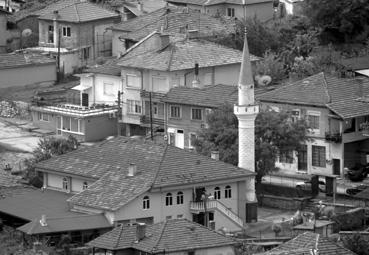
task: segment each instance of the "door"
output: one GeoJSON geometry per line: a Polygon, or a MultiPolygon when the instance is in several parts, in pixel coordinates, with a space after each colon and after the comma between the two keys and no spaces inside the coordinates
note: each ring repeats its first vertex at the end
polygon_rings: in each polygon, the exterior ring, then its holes
{"type": "Polygon", "coordinates": [[[175,146],[179,148],[184,149],[184,130],[178,130],[176,131],[175,146]]]}
{"type": "Polygon", "coordinates": [[[88,107],[89,100],[88,93],[82,93],[82,106],[88,107]]]}
{"type": "Polygon", "coordinates": [[[301,171],[307,171],[307,145],[303,145],[299,151],[298,152],[298,170],[301,171]]]}
{"type": "Polygon", "coordinates": [[[333,163],[333,175],[339,175],[341,174],[340,165],[340,159],[332,159],[333,163]]]}
{"type": "Polygon", "coordinates": [[[159,118],[159,108],[158,103],[153,103],[152,114],[153,118],[159,118]]]}
{"type": "Polygon", "coordinates": [[[194,194],[194,198],[193,198],[195,202],[202,202],[202,195],[205,194],[205,187],[196,187],[195,190],[194,194]]]}

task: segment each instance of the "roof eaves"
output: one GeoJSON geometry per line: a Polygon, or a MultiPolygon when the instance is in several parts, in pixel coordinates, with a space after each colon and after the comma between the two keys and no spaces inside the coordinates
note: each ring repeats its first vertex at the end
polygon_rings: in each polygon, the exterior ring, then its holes
{"type": "MultiPolygon", "coordinates": [[[[298,102],[288,100],[276,99],[265,99],[259,98],[258,101],[263,102],[276,103],[287,104],[298,105],[313,106],[322,107],[326,108],[328,106],[325,104],[321,103],[317,103],[301,102],[302,101],[298,102]]],[[[268,91],[267,93],[269,93],[268,91]]]]}
{"type": "MultiPolygon", "coordinates": [[[[127,50],[123,55],[121,58],[125,56],[130,52],[136,48],[141,44],[152,36],[158,32],[156,31],[154,31],[142,39],[134,45],[127,50]]],[[[119,65],[119,63],[116,64],[119,65]]]]}
{"type": "Polygon", "coordinates": [[[326,104],[326,107],[341,118],[341,119],[345,119],[345,117],[341,114],[337,112],[332,108],[328,105],[330,104],[326,104]]]}

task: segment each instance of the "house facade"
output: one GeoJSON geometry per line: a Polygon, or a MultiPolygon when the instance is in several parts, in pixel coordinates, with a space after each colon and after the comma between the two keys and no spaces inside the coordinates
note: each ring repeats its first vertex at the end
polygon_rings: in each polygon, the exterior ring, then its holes
{"type": "Polygon", "coordinates": [[[343,177],[345,167],[350,168],[356,165],[365,165],[367,162],[367,155],[369,147],[368,138],[366,135],[366,125],[368,117],[367,104],[363,95],[367,95],[368,85],[368,81],[364,79],[340,78],[332,76],[328,76],[321,73],[297,82],[277,89],[272,92],[265,93],[259,98],[263,108],[276,111],[290,111],[292,119],[302,118],[306,119],[309,125],[309,131],[308,135],[311,139],[305,143],[301,151],[295,152],[290,151],[282,154],[279,158],[277,165],[283,172],[293,174],[297,173],[318,175],[321,176],[339,176],[343,177]]]}
{"type": "Polygon", "coordinates": [[[202,156],[167,145],[160,145],[145,141],[120,137],[102,143],[98,145],[73,152],[74,156],[70,154],[47,161],[39,165],[36,170],[44,174],[44,188],[74,194],[68,201],[72,211],[91,214],[103,214],[111,224],[126,224],[140,222],[149,224],[156,223],[171,219],[187,219],[210,227],[216,230],[224,227],[229,231],[241,230],[247,221],[244,202],[245,190],[245,180],[254,175],[247,170],[238,168],[220,161],[202,156]],[[185,158],[179,167],[176,162],[185,158]],[[65,168],[65,164],[72,164],[72,168],[65,168]],[[115,161],[117,165],[106,164],[115,161]],[[100,155],[102,149],[104,156],[100,155]]]}
{"type": "Polygon", "coordinates": [[[114,69],[114,65],[109,62],[104,66],[87,69],[85,73],[80,74],[80,85],[71,88],[79,92],[79,100],[72,102],[60,103],[52,105],[43,105],[43,102],[37,102],[31,109],[34,125],[42,129],[49,130],[59,135],[65,136],[74,135],[78,140],[87,142],[100,140],[113,135],[117,135],[117,114],[118,110],[117,103],[118,91],[122,91],[122,81],[120,77],[120,69],[114,69]]]}
{"type": "MultiPolygon", "coordinates": [[[[171,88],[178,87],[202,87],[206,85],[219,84],[236,85],[241,61],[241,52],[233,49],[195,38],[181,38],[172,37],[166,34],[156,32],[152,32],[151,34],[136,44],[121,57],[117,65],[122,68],[121,76],[123,81],[124,95],[123,94],[122,120],[124,133],[128,136],[133,135],[141,135],[151,131],[155,132],[159,130],[162,132],[166,132],[164,124],[168,115],[167,109],[162,100],[165,95],[171,88]]],[[[252,55],[252,61],[255,62],[258,58],[252,55]]]]}
{"type": "Polygon", "coordinates": [[[0,0],[0,9],[6,10],[7,11],[11,13],[13,13],[19,11],[21,7],[25,2],[26,1],[20,0],[0,0]]]}
{"type": "MultiPolygon", "coordinates": [[[[227,0],[221,1],[211,1],[203,0],[199,1],[185,0],[165,0],[170,4],[178,6],[184,6],[202,13],[207,14],[214,16],[225,16],[239,19],[243,19],[245,14],[244,11],[244,5],[242,0],[231,1],[227,0]]],[[[252,18],[256,16],[259,20],[264,21],[269,20],[273,18],[274,9],[273,0],[250,0],[252,1],[246,1],[247,18],[248,17],[252,18]]]]}
{"type": "Polygon", "coordinates": [[[111,56],[111,32],[107,28],[120,21],[120,16],[113,12],[104,9],[88,2],[77,2],[58,9],[53,10],[53,12],[43,14],[38,17],[39,23],[39,40],[38,47],[30,48],[29,50],[48,53],[55,58],[60,54],[60,73],[69,74],[74,72],[81,68],[100,56],[111,56]]]}

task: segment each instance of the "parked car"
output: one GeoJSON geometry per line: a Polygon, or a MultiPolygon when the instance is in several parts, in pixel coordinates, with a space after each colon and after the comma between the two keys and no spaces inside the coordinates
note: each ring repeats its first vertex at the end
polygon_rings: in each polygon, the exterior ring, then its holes
{"type": "Polygon", "coordinates": [[[369,172],[369,164],[365,164],[367,165],[356,165],[348,170],[348,173],[347,173],[350,180],[356,182],[361,181],[367,177],[369,172]]]}
{"type": "MultiPolygon", "coordinates": [[[[312,185],[311,181],[301,181],[296,183],[296,187],[297,189],[308,190],[310,191],[312,186],[312,185]]],[[[321,192],[325,192],[326,190],[326,185],[324,181],[319,180],[318,185],[319,183],[319,191],[321,192]]]]}

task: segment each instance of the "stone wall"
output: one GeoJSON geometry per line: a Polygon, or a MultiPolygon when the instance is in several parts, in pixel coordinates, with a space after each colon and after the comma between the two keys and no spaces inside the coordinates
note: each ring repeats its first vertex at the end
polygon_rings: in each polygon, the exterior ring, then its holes
{"type": "Polygon", "coordinates": [[[309,198],[296,198],[284,197],[269,195],[264,194],[259,196],[258,197],[258,201],[260,206],[264,206],[289,210],[300,210],[306,206],[309,200],[309,198]]]}

